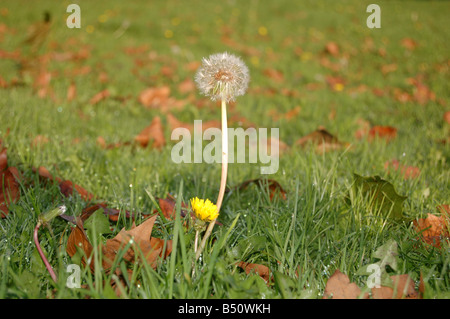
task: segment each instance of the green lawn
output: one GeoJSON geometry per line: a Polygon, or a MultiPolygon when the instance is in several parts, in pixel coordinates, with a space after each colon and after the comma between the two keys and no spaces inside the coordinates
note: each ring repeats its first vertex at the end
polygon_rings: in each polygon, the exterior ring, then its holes
{"type": "Polygon", "coordinates": [[[368,276],[358,274],[358,270],[374,261],[372,253],[393,239],[398,245],[397,269],[388,268],[389,275],[409,274],[418,290],[421,273],[426,286],[425,298],[450,298],[450,246],[446,240],[439,249],[420,240],[412,222],[430,213],[440,217],[437,206],[449,204],[450,125],[443,115],[449,111],[449,40],[447,27],[450,4],[444,1],[381,1],[381,29],[369,29],[366,25],[368,1],[165,1],[77,1],[81,9],[81,29],[69,29],[66,25],[68,1],[17,1],[0,3],[0,138],[7,149],[8,164],[21,172],[20,200],[10,205],[8,217],[0,220],[0,298],[110,298],[116,295],[108,283],[115,275],[82,267],[82,289],[66,289],[67,265],[78,262],[65,253],[71,225],[58,217],[39,232],[40,243],[60,280],[54,284],[33,244],[33,231],[39,215],[64,203],[68,208],[67,215],[78,216],[88,204],[79,196],[63,197],[57,184],[43,182],[32,169],[43,165],[54,175],[73,181],[121,212],[118,222],[111,222],[111,233],[89,237],[100,243],[116,236],[121,228],[130,229],[132,221],[123,216],[124,210],[145,214],[159,208],[154,198],[164,198],[170,193],[182,203],[195,196],[216,200],[219,188],[220,164],[173,164],[170,117],[192,125],[195,119],[220,121],[220,107],[190,88],[184,91],[180,84],[193,79],[199,61],[213,53],[228,51],[241,57],[250,69],[250,90],[229,108],[229,127],[250,123],[262,128],[279,128],[283,148],[278,173],[262,177],[259,164],[230,164],[227,183],[231,189],[249,179],[266,178],[276,180],[286,192],[286,198],[270,197],[270,189],[254,185],[227,193],[215,230],[201,259],[194,263],[194,229],[158,216],[153,236],[174,241],[173,251],[153,269],[146,263],[128,264],[118,259],[118,269],[132,271],[119,290],[122,298],[322,298],[327,281],[337,268],[364,290],[368,276]],[[378,176],[391,183],[404,200],[402,221],[395,221],[383,212],[373,215],[373,206],[358,193],[349,201],[354,175],[378,176]],[[132,145],[104,148],[98,143],[101,136],[107,144],[131,142],[156,116],[160,117],[166,142],[161,149],[132,145]],[[320,154],[314,147],[301,147],[295,142],[322,126],[346,146],[320,154]],[[171,101],[179,101],[180,106],[143,107],[138,95],[149,87],[169,87],[171,101]],[[41,45],[24,43],[30,26],[42,20],[45,10],[51,14],[51,26],[41,45]],[[268,266],[273,276],[267,283],[256,274],[247,274],[236,264],[241,261],[268,266]],[[371,140],[367,131],[376,125],[396,128],[396,136],[389,141],[382,138],[371,140]],[[402,166],[418,168],[420,175],[406,179],[401,170],[385,170],[385,163],[397,159],[402,166]],[[95,95],[105,89],[110,95],[97,103],[90,102],[95,95]],[[77,88],[73,99],[67,100],[69,86],[77,88]],[[357,138],[357,131],[366,127],[362,138],[357,138]]]}

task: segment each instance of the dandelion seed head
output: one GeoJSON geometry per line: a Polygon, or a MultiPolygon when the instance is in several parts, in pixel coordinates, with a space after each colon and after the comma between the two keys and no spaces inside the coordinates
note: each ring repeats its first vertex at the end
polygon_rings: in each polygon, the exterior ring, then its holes
{"type": "Polygon", "coordinates": [[[207,58],[202,58],[202,65],[197,72],[195,76],[195,80],[198,88],[203,95],[208,96],[214,101],[223,100],[227,102],[234,101],[237,96],[244,95],[248,87],[249,79],[249,70],[243,61],[237,56],[225,52],[211,55],[207,58]]]}

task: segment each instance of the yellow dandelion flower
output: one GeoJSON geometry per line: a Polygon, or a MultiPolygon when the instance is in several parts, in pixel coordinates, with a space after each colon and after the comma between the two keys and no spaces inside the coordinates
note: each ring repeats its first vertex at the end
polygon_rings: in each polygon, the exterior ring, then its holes
{"type": "Polygon", "coordinates": [[[192,208],[196,217],[201,220],[204,221],[209,222],[214,220],[218,217],[219,213],[218,214],[217,206],[207,199],[205,200],[196,197],[190,200],[192,208]]]}

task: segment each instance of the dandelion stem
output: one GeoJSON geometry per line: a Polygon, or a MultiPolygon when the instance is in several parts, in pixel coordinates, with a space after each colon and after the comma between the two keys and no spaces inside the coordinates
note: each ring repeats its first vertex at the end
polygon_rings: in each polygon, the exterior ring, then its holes
{"type": "Polygon", "coordinates": [[[57,277],[53,269],[47,259],[40,246],[39,240],[38,237],[38,231],[42,223],[38,222],[34,230],[34,241],[39,254],[45,265],[52,278],[55,283],[58,281],[57,277]]]}
{"type": "MultiPolygon", "coordinates": [[[[227,122],[226,99],[222,98],[221,108],[222,116],[222,167],[221,180],[220,184],[219,193],[216,206],[219,213],[221,207],[225,191],[227,178],[228,162],[228,133],[227,122]]],[[[200,244],[200,246],[196,253],[196,259],[198,259],[204,248],[207,240],[211,233],[217,219],[213,219],[210,223],[200,244]]]]}

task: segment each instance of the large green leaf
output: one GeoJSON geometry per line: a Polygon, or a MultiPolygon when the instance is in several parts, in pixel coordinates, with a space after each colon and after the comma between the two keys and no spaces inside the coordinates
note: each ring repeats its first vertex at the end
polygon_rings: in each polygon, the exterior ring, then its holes
{"type": "Polygon", "coordinates": [[[356,199],[358,194],[361,194],[364,199],[368,201],[369,207],[374,210],[379,210],[384,216],[388,216],[393,219],[398,221],[403,219],[403,202],[407,197],[399,195],[392,184],[378,176],[368,177],[364,177],[354,173],[354,183],[352,189],[353,194],[351,194],[350,199],[356,199]]]}

